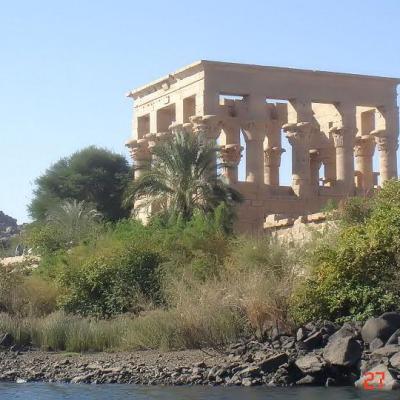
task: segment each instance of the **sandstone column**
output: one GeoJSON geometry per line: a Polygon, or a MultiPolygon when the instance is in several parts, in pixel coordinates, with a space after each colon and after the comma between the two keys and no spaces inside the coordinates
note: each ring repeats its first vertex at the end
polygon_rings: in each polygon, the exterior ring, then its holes
{"type": "Polygon", "coordinates": [[[373,136],[369,135],[364,135],[362,136],[357,136],[355,140],[355,146],[354,150],[355,156],[356,170],[360,173],[361,181],[361,187],[364,191],[368,191],[374,187],[373,164],[373,156],[375,148],[375,144],[373,136]]]}
{"type": "Polygon", "coordinates": [[[243,128],[246,138],[246,181],[258,184],[262,184],[264,180],[264,171],[263,148],[263,144],[266,131],[266,123],[263,122],[250,121],[244,124],[243,128]]]}
{"type": "Polygon", "coordinates": [[[287,138],[292,147],[292,186],[295,193],[301,197],[307,197],[310,193],[310,165],[309,144],[312,126],[310,122],[300,122],[298,123],[292,123],[284,125],[283,128],[287,138]]]}
{"type": "Polygon", "coordinates": [[[379,153],[380,169],[380,181],[381,185],[386,181],[393,178],[397,178],[397,167],[396,152],[398,148],[398,143],[397,138],[388,136],[385,130],[376,130],[370,133],[375,137],[379,153]]]}
{"type": "Polygon", "coordinates": [[[146,139],[140,139],[138,140],[133,140],[129,141],[126,145],[129,149],[132,158],[134,162],[134,179],[138,179],[146,169],[147,171],[151,166],[151,153],[149,149],[148,142],[146,139]]]}
{"type": "MultiPolygon", "coordinates": [[[[207,115],[203,116],[193,116],[189,118],[192,124],[192,130],[194,134],[199,135],[199,134],[204,136],[204,140],[216,147],[216,141],[220,133],[221,125],[219,120],[216,115],[207,115]]],[[[217,154],[215,154],[214,167],[214,173],[217,174],[217,154]]]]}
{"type": "Polygon", "coordinates": [[[340,103],[336,107],[341,117],[341,125],[330,128],[330,133],[332,134],[336,151],[336,182],[340,192],[344,195],[354,195],[354,182],[355,178],[354,165],[354,150],[355,136],[357,132],[356,117],[356,107],[351,104],[340,103]]]}
{"type": "Polygon", "coordinates": [[[223,174],[226,178],[229,184],[234,184],[238,182],[238,166],[240,162],[241,157],[241,153],[243,149],[239,144],[229,144],[221,146],[220,153],[222,160],[224,164],[223,170],[223,174]]]}
{"type": "Polygon", "coordinates": [[[285,149],[278,147],[271,147],[264,150],[264,183],[271,186],[279,186],[279,170],[281,162],[281,156],[285,149]]]}
{"type": "Polygon", "coordinates": [[[311,187],[315,189],[319,187],[319,172],[322,162],[320,155],[320,152],[316,149],[312,149],[309,151],[310,157],[310,171],[311,187]]]}

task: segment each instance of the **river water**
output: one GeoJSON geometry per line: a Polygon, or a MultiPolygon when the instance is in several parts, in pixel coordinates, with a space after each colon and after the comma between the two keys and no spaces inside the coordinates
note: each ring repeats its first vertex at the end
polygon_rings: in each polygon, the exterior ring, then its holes
{"type": "Polygon", "coordinates": [[[231,387],[227,388],[219,387],[201,387],[197,386],[187,387],[166,387],[123,385],[81,385],[28,383],[24,384],[0,383],[0,400],[57,400],[61,399],[76,400],[123,400],[127,399],[140,400],[268,400],[351,400],[355,399],[372,400],[400,400],[400,392],[368,392],[360,391],[350,388],[271,388],[261,387],[251,388],[231,387]]]}

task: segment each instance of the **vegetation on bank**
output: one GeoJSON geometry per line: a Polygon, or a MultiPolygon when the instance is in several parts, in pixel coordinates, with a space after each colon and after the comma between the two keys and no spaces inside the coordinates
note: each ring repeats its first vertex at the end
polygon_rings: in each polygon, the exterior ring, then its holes
{"type": "Polygon", "coordinates": [[[30,344],[47,349],[74,351],[117,349],[174,349],[224,345],[245,336],[253,335],[262,338],[274,328],[284,331],[311,320],[327,319],[337,321],[352,319],[364,320],[370,316],[400,308],[399,260],[400,244],[400,181],[390,181],[371,199],[351,199],[330,210],[337,227],[322,235],[315,235],[311,242],[294,245],[275,241],[266,236],[237,236],[232,231],[234,202],[240,198],[217,176],[212,176],[208,168],[215,160],[212,149],[182,135],[175,139],[176,148],[168,149],[175,157],[167,169],[156,168],[153,175],[145,172],[137,184],[124,189],[131,201],[140,199],[143,194],[152,197],[159,210],[146,226],[131,218],[112,222],[100,216],[93,204],[72,196],[49,209],[44,219],[36,221],[25,232],[24,243],[42,256],[40,267],[33,271],[0,272],[0,332],[11,332],[19,344],[30,344]],[[204,154],[202,167],[197,169],[200,154],[204,154]]]}

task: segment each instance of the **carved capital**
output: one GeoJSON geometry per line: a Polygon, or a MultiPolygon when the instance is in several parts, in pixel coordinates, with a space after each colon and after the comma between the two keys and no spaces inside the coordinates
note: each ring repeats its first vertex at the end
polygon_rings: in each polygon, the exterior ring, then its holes
{"type": "Polygon", "coordinates": [[[264,165],[268,167],[273,166],[279,167],[281,163],[281,156],[286,150],[282,148],[278,147],[271,147],[273,148],[268,148],[264,150],[264,165]]]}
{"type": "Polygon", "coordinates": [[[207,115],[203,116],[194,116],[190,117],[190,119],[192,126],[193,133],[198,134],[203,134],[209,139],[216,140],[219,135],[220,131],[220,121],[216,115],[207,115]]]}
{"type": "Polygon", "coordinates": [[[170,133],[174,135],[181,132],[183,128],[183,124],[175,122],[173,122],[170,126],[169,124],[168,130],[170,133]]]}
{"type": "Polygon", "coordinates": [[[263,141],[265,136],[267,132],[267,121],[246,120],[248,121],[242,121],[241,126],[243,130],[246,134],[248,140],[256,140],[263,141]]]}
{"type": "Polygon", "coordinates": [[[345,145],[345,136],[348,136],[352,138],[352,141],[357,132],[357,128],[351,128],[343,126],[333,126],[329,131],[333,138],[335,147],[344,147],[345,145]]]}
{"type": "Polygon", "coordinates": [[[291,123],[283,125],[282,129],[285,133],[285,135],[288,139],[289,142],[292,146],[301,143],[308,143],[313,129],[311,122],[300,122],[298,123],[291,123]]]}
{"type": "Polygon", "coordinates": [[[375,148],[375,144],[374,137],[370,135],[364,135],[362,136],[356,136],[355,141],[354,153],[356,157],[372,157],[374,153],[375,148]]]}
{"type": "Polygon", "coordinates": [[[242,155],[241,155],[243,148],[238,144],[227,144],[229,145],[224,145],[220,147],[220,154],[223,161],[228,167],[231,166],[237,166],[239,163],[241,159],[242,155]]]}
{"type": "Polygon", "coordinates": [[[310,149],[309,152],[310,158],[310,162],[319,164],[319,166],[322,162],[322,159],[320,150],[316,149],[310,149]]]}
{"type": "Polygon", "coordinates": [[[130,154],[134,162],[146,162],[151,160],[151,153],[149,148],[148,141],[145,139],[141,139],[137,140],[132,140],[125,144],[129,148],[130,154]]]}
{"type": "Polygon", "coordinates": [[[397,151],[398,147],[398,139],[396,138],[388,137],[387,134],[386,130],[375,130],[371,132],[371,134],[375,139],[375,141],[377,145],[377,147],[380,152],[384,152],[397,151]]]}

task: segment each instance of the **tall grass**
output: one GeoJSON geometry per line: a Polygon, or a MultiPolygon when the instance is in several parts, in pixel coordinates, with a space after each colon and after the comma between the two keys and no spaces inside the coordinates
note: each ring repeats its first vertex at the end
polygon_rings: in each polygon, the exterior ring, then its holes
{"type": "MultiPolygon", "coordinates": [[[[230,243],[230,254],[220,266],[218,273],[201,279],[191,267],[163,273],[165,307],[151,310],[139,316],[122,316],[109,320],[90,319],[58,312],[53,312],[46,316],[37,312],[46,311],[40,293],[48,293],[49,303],[53,305],[53,297],[48,283],[33,280],[28,282],[29,293],[35,292],[34,303],[35,313],[18,314],[26,317],[11,317],[6,314],[0,315],[0,332],[11,332],[17,343],[45,349],[81,352],[89,351],[151,349],[160,349],[164,350],[223,346],[251,334],[255,334],[261,338],[273,327],[287,329],[291,327],[290,312],[290,304],[295,287],[301,276],[300,259],[300,252],[298,248],[290,248],[266,238],[256,239],[240,238],[230,243]]],[[[10,288],[17,286],[20,281],[4,285],[10,288]]],[[[3,292],[10,293],[10,289],[3,292]]]]}

